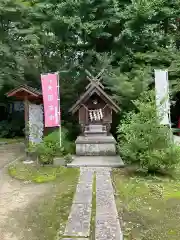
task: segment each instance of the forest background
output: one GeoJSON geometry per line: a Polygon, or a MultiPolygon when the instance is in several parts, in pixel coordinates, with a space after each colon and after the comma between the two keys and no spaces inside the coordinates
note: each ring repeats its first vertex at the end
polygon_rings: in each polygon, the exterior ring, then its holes
{"type": "MultiPolygon", "coordinates": [[[[103,83],[108,91],[122,108],[120,118],[133,107],[131,100],[137,99],[142,92],[152,88],[154,85],[153,75],[155,69],[168,69],[169,73],[171,99],[177,98],[177,103],[180,85],[180,0],[150,0],[66,0],[62,1],[52,0],[0,0],[0,101],[7,103],[7,99],[3,94],[9,90],[21,84],[26,84],[36,88],[40,88],[40,74],[42,73],[59,71],[60,75],[61,95],[61,104],[62,118],[67,128],[73,129],[75,118],[69,115],[68,111],[71,106],[84,90],[88,81],[86,77],[85,69],[89,70],[95,75],[104,68],[103,83]]],[[[8,128],[10,129],[15,125],[10,118],[8,128]]],[[[3,120],[0,124],[0,129],[7,125],[3,120]]],[[[173,114],[172,120],[177,121],[177,114],[173,114]]],[[[115,128],[119,120],[118,116],[114,122],[115,128]]],[[[75,130],[72,135],[76,135],[75,130]]]]}

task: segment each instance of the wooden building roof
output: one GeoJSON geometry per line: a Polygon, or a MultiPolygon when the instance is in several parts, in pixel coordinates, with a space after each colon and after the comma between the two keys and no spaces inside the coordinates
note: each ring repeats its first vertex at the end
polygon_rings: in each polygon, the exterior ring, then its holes
{"type": "Polygon", "coordinates": [[[69,111],[73,113],[73,114],[78,111],[82,104],[88,100],[94,93],[98,94],[109,106],[110,108],[116,112],[116,113],[120,111],[120,108],[112,99],[102,88],[103,87],[101,83],[95,78],[94,80],[89,78],[88,78],[91,82],[86,88],[86,90],[76,102],[70,109],[69,111]]]}
{"type": "Polygon", "coordinates": [[[22,100],[26,97],[31,98],[37,99],[42,98],[42,93],[41,91],[26,85],[21,85],[17,87],[6,93],[6,96],[9,97],[15,97],[22,100]]]}

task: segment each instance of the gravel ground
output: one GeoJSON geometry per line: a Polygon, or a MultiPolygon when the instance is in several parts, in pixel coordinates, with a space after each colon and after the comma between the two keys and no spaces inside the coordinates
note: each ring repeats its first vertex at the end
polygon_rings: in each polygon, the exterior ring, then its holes
{"type": "Polygon", "coordinates": [[[18,237],[14,233],[11,232],[11,228],[12,224],[16,226],[16,216],[10,217],[11,213],[12,212],[17,209],[20,211],[28,205],[32,201],[46,191],[47,186],[43,185],[30,184],[26,182],[21,182],[11,178],[7,173],[7,168],[3,166],[6,166],[12,162],[19,156],[23,154],[22,148],[22,144],[12,144],[8,145],[0,146],[0,183],[1,181],[0,188],[0,240],[20,240],[19,233],[17,233],[18,237]]]}
{"type": "Polygon", "coordinates": [[[24,154],[24,144],[20,143],[21,144],[17,143],[19,144],[15,143],[17,144],[10,144],[4,145],[0,145],[0,169],[1,169],[7,165],[8,164],[15,160],[17,157],[23,154],[24,154]]]}

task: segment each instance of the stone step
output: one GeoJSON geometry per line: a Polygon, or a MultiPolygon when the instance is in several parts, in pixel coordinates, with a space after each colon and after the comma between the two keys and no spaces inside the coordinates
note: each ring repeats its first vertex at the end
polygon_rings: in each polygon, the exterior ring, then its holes
{"type": "Polygon", "coordinates": [[[120,156],[116,155],[117,156],[75,156],[73,157],[73,161],[71,163],[67,164],[67,167],[109,167],[111,168],[124,167],[124,164],[120,156]]]}
{"type": "Polygon", "coordinates": [[[76,144],[76,155],[81,156],[101,156],[99,155],[107,156],[111,156],[116,155],[116,145],[113,143],[100,143],[96,144],[92,143],[91,144],[87,144],[83,143],[85,144],[76,144]]]}
{"type": "Polygon", "coordinates": [[[94,124],[95,125],[91,124],[93,125],[89,125],[85,127],[85,131],[92,132],[93,133],[102,132],[106,132],[106,126],[102,125],[98,125],[94,124]]]}
{"type": "Polygon", "coordinates": [[[79,136],[76,140],[76,155],[81,156],[102,156],[100,155],[107,156],[112,156],[116,155],[116,142],[113,136],[112,135],[108,136],[106,136],[94,134],[95,135],[83,136],[79,136]]]}
{"type": "Polygon", "coordinates": [[[102,128],[104,126],[101,124],[89,124],[89,128],[92,129],[102,128]]]}
{"type": "Polygon", "coordinates": [[[116,144],[116,141],[112,135],[107,135],[105,136],[101,134],[90,134],[86,136],[78,136],[75,143],[78,144],[97,144],[102,143],[100,144],[107,143],[116,144]]]}
{"type": "Polygon", "coordinates": [[[98,131],[94,132],[90,131],[86,131],[84,132],[85,136],[93,135],[96,134],[96,136],[106,136],[107,135],[107,131],[98,131]]]}

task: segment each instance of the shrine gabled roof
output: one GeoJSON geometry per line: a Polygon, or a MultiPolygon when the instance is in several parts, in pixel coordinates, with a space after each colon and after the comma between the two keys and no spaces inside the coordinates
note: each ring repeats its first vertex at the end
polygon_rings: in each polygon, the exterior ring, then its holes
{"type": "Polygon", "coordinates": [[[26,85],[21,85],[17,87],[6,93],[7,98],[8,97],[12,97],[17,95],[18,93],[23,91],[33,96],[34,97],[40,97],[42,96],[42,92],[41,91],[26,85]]]}
{"type": "Polygon", "coordinates": [[[110,96],[106,93],[105,92],[99,85],[95,84],[96,85],[91,85],[83,95],[81,95],[81,96],[76,102],[70,109],[69,111],[73,113],[73,114],[78,111],[81,106],[81,104],[89,99],[92,94],[96,93],[102,96],[106,102],[106,103],[110,104],[109,105],[116,113],[120,111],[121,110],[119,106],[114,102],[110,96]]]}

